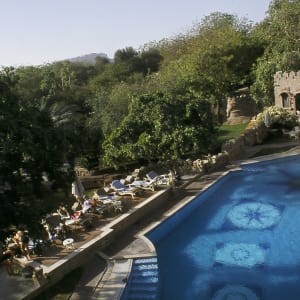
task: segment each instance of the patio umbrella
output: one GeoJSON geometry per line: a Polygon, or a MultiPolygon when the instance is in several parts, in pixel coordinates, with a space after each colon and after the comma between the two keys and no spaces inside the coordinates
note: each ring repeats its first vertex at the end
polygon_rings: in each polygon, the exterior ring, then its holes
{"type": "Polygon", "coordinates": [[[266,127],[268,128],[270,127],[272,122],[271,117],[268,110],[265,112],[264,118],[264,122],[266,127]]]}
{"type": "Polygon", "coordinates": [[[83,198],[84,192],[84,188],[79,177],[75,173],[75,180],[72,184],[72,195],[74,195],[77,200],[81,203],[83,201],[79,201],[83,198]]]}

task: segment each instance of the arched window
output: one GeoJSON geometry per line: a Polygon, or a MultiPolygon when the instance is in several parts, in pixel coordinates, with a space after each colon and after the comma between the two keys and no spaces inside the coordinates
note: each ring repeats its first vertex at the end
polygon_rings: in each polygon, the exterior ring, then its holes
{"type": "Polygon", "coordinates": [[[286,108],[290,106],[289,101],[288,95],[287,93],[283,93],[281,94],[282,102],[282,107],[286,108]]]}

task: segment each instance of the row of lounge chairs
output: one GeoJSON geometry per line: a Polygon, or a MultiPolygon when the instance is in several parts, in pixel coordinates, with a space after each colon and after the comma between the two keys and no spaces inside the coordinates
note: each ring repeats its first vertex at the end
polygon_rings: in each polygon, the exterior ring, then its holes
{"type": "Polygon", "coordinates": [[[105,189],[105,193],[99,193],[95,191],[93,196],[84,199],[83,203],[79,202],[73,203],[77,206],[72,207],[73,215],[61,216],[60,222],[62,222],[69,227],[72,225],[76,226],[86,224],[90,224],[90,216],[95,215],[95,214],[101,216],[106,214],[122,213],[124,201],[122,201],[122,197],[131,195],[132,199],[141,194],[143,190],[155,191],[158,186],[163,185],[168,185],[173,181],[171,174],[166,174],[160,175],[152,170],[144,176],[146,177],[142,180],[136,177],[129,175],[123,180],[113,180],[110,185],[109,188],[105,189]]]}
{"type": "Polygon", "coordinates": [[[154,171],[150,171],[152,172],[147,173],[143,180],[135,179],[132,175],[127,176],[124,180],[113,180],[110,186],[113,192],[121,196],[130,195],[133,199],[140,191],[145,190],[155,191],[156,187],[162,185],[167,185],[171,184],[174,179],[171,173],[165,174],[160,175],[154,171]]]}
{"type": "Polygon", "coordinates": [[[72,212],[69,213],[65,207],[60,206],[57,212],[48,215],[41,221],[48,235],[49,241],[55,241],[59,240],[63,241],[68,235],[70,231],[81,229],[87,229],[93,225],[93,221],[96,216],[102,217],[104,215],[112,215],[116,213],[122,213],[124,203],[126,203],[124,196],[131,196],[133,199],[145,190],[154,191],[161,185],[170,185],[174,179],[174,177],[171,173],[159,175],[157,172],[151,171],[145,175],[143,179],[135,176],[129,175],[124,179],[118,180],[113,180],[108,188],[104,189],[106,193],[99,193],[95,191],[93,196],[84,199],[84,202],[76,201],[72,207],[72,212]]]}

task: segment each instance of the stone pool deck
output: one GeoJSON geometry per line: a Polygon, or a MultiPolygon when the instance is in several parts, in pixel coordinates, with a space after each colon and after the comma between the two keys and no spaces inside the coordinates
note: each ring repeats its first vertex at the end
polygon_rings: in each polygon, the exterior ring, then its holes
{"type": "MultiPolygon", "coordinates": [[[[189,202],[203,190],[212,184],[226,173],[237,168],[241,162],[255,162],[268,159],[283,157],[289,155],[300,154],[300,143],[291,142],[291,146],[296,146],[287,152],[246,160],[233,162],[224,169],[216,172],[201,176],[188,176],[183,179],[183,183],[180,187],[171,189],[169,192],[168,199],[163,206],[159,207],[149,216],[131,224],[126,231],[115,240],[107,246],[94,247],[90,253],[90,258],[84,262],[84,273],[73,293],[70,300],[84,299],[117,300],[120,296],[125,285],[125,281],[130,271],[132,257],[150,256],[155,254],[155,250],[151,244],[143,237],[143,233],[157,225],[189,202]]],[[[4,299],[13,300],[22,300],[33,299],[34,291],[38,289],[40,285],[39,279],[27,279],[20,276],[9,277],[1,267],[0,272],[0,280],[1,284],[0,293],[0,300],[4,299]]],[[[264,148],[270,148],[270,145],[262,145],[250,148],[243,158],[243,160],[264,148]]],[[[50,267],[54,269],[64,263],[65,257],[60,261],[50,267]]],[[[69,259],[76,256],[76,250],[70,254],[69,259]]],[[[117,224],[115,223],[106,227],[106,231],[117,224]]],[[[77,249],[77,254],[84,251],[84,249],[77,249]]],[[[281,147],[284,145],[280,144],[271,147],[281,147]]],[[[167,191],[161,191],[162,194],[167,191]]]]}

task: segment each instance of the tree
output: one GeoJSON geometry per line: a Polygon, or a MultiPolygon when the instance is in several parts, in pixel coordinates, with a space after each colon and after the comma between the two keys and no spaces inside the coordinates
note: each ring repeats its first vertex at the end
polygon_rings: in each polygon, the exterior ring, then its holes
{"type": "Polygon", "coordinates": [[[200,152],[206,148],[210,143],[211,137],[214,131],[211,114],[210,105],[207,101],[203,100],[192,93],[179,94],[179,93],[153,93],[135,97],[131,104],[129,113],[118,128],[113,131],[105,141],[103,146],[104,152],[104,160],[107,164],[116,166],[121,162],[142,159],[154,160],[161,159],[172,159],[181,157],[187,151],[193,151],[200,152]]]}
{"type": "Polygon", "coordinates": [[[38,111],[35,106],[21,101],[15,93],[15,85],[14,76],[5,72],[1,72],[0,77],[0,112],[1,110],[0,122],[0,227],[12,224],[28,224],[29,226],[39,221],[42,213],[45,213],[42,200],[43,190],[43,175],[47,174],[51,182],[59,186],[67,187],[70,182],[72,173],[66,173],[61,169],[64,162],[62,142],[59,131],[55,127],[50,117],[47,113],[38,111]]]}
{"type": "Polygon", "coordinates": [[[233,94],[236,90],[246,86],[250,86],[252,82],[251,69],[253,64],[262,52],[262,47],[250,38],[250,34],[252,26],[247,20],[240,20],[233,15],[214,13],[205,18],[199,26],[194,29],[194,33],[189,41],[188,50],[189,56],[188,60],[190,64],[194,65],[197,73],[199,90],[211,101],[215,108],[217,120],[220,123],[224,121],[224,110],[226,106],[227,97],[233,94]]]}
{"type": "Polygon", "coordinates": [[[43,93],[41,89],[40,90],[40,86],[42,79],[42,67],[36,67],[30,66],[28,67],[20,67],[16,69],[15,68],[15,73],[18,79],[15,86],[17,90],[17,93],[23,101],[29,103],[33,101],[37,101],[37,99],[41,99],[43,97],[43,93]]]}
{"type": "Polygon", "coordinates": [[[255,97],[264,106],[268,106],[274,104],[274,96],[273,75],[278,71],[283,71],[287,72],[299,70],[300,68],[300,0],[275,0],[270,3],[267,17],[259,24],[256,27],[253,33],[254,36],[264,44],[264,54],[258,59],[257,64],[253,69],[253,73],[256,78],[251,90],[255,97]]]}
{"type": "Polygon", "coordinates": [[[39,99],[31,99],[29,103],[42,113],[47,113],[52,119],[53,125],[59,134],[62,141],[62,152],[68,162],[73,162],[75,156],[82,157],[86,156],[91,157],[90,143],[92,134],[86,125],[87,119],[89,119],[90,108],[86,105],[87,101],[91,96],[91,92],[86,85],[89,80],[95,76],[95,69],[91,66],[78,63],[72,63],[68,61],[64,61],[41,67],[41,79],[38,84],[42,95],[39,99]]]}
{"type": "Polygon", "coordinates": [[[151,48],[146,50],[145,50],[140,53],[140,57],[142,70],[144,75],[148,75],[154,72],[160,71],[158,70],[163,59],[163,58],[158,48],[151,48]]]}
{"type": "Polygon", "coordinates": [[[141,60],[138,54],[138,52],[131,47],[126,47],[128,48],[121,49],[116,51],[114,57],[114,62],[112,66],[113,73],[115,78],[119,81],[123,81],[127,82],[130,81],[131,76],[135,73],[142,73],[142,65],[141,60]]]}
{"type": "Polygon", "coordinates": [[[110,61],[108,57],[104,56],[97,56],[95,60],[96,60],[95,65],[95,69],[98,74],[102,73],[107,65],[110,64],[110,61]]]}
{"type": "Polygon", "coordinates": [[[251,37],[252,23],[244,19],[240,20],[236,16],[227,14],[213,13],[202,20],[201,23],[197,24],[185,35],[180,35],[176,38],[167,42],[163,40],[161,52],[164,55],[160,70],[160,78],[167,78],[162,82],[169,85],[169,86],[182,80],[187,83],[205,99],[210,101],[215,112],[214,117],[217,122],[222,123],[226,115],[225,110],[227,97],[232,95],[238,89],[250,86],[253,81],[251,72],[253,64],[262,53],[263,49],[260,43],[251,37]]]}

